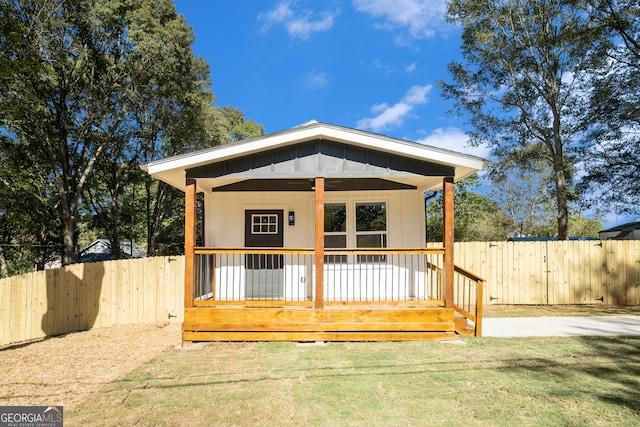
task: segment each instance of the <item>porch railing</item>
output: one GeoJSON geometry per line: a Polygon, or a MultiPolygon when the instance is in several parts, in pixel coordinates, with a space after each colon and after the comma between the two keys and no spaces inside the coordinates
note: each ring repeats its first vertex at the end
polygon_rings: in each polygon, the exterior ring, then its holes
{"type": "Polygon", "coordinates": [[[482,330],[482,307],[483,291],[485,280],[466,270],[458,266],[454,266],[454,309],[465,318],[472,322],[469,328],[474,336],[481,336],[482,330]]]}
{"type": "MultiPolygon", "coordinates": [[[[194,306],[232,305],[237,306],[313,306],[315,301],[315,254],[313,249],[265,248],[195,248],[194,306]]],[[[444,248],[392,249],[325,249],[324,255],[324,278],[323,297],[325,306],[379,305],[388,306],[444,306],[445,301],[444,276],[444,248]]],[[[469,328],[473,335],[480,336],[482,328],[482,296],[484,280],[470,272],[454,266],[454,310],[472,323],[469,328]]]]}
{"type": "MultiPolygon", "coordinates": [[[[312,306],[315,300],[315,266],[314,249],[264,248],[195,248],[194,305],[295,305],[312,306]]],[[[443,305],[444,281],[443,270],[444,250],[438,248],[420,249],[330,249],[326,248],[324,260],[324,301],[326,305],[360,305],[383,303],[387,305],[443,305]]]]}

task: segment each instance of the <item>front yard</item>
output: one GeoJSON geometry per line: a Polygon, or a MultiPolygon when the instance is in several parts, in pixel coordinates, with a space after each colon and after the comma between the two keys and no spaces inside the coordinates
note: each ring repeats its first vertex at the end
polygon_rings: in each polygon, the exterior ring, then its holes
{"type": "MultiPolygon", "coordinates": [[[[119,326],[71,334],[0,351],[0,405],[65,405],[65,425],[122,425],[354,425],[379,426],[398,425],[496,426],[583,425],[631,426],[640,424],[640,337],[600,338],[595,337],[498,339],[494,338],[466,338],[453,342],[332,343],[320,344],[275,343],[211,343],[178,350],[180,333],[176,325],[119,326]]],[[[488,313],[531,315],[533,308],[489,309],[488,313]]],[[[637,314],[637,308],[616,309],[619,314],[637,314]]],[[[538,307],[538,314],[549,313],[538,307]]],[[[576,312],[565,308],[573,316],[576,312]]]]}

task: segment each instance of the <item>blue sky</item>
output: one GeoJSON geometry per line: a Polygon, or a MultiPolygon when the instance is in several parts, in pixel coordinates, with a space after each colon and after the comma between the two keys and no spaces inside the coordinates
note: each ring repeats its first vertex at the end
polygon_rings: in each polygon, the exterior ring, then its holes
{"type": "Polygon", "coordinates": [[[445,0],[242,0],[236,1],[174,0],[178,13],[183,14],[195,33],[194,54],[205,58],[211,69],[212,87],[218,106],[233,105],[242,111],[246,117],[264,125],[266,133],[284,130],[314,119],[320,121],[369,131],[487,157],[486,150],[465,148],[464,122],[448,112],[452,104],[443,99],[437,86],[437,80],[448,80],[447,63],[460,59],[460,30],[444,21],[445,0]]]}
{"type": "MultiPolygon", "coordinates": [[[[193,47],[195,54],[206,59],[211,69],[212,88],[219,106],[232,105],[241,110],[246,117],[264,125],[266,134],[287,129],[312,120],[365,130],[489,158],[488,149],[468,147],[464,119],[449,113],[452,103],[443,99],[437,85],[438,80],[450,81],[447,63],[460,60],[460,29],[444,21],[445,0],[174,0],[178,11],[193,29],[196,39],[193,47]]],[[[611,226],[629,219],[611,213],[605,218],[604,225],[611,226]]]]}

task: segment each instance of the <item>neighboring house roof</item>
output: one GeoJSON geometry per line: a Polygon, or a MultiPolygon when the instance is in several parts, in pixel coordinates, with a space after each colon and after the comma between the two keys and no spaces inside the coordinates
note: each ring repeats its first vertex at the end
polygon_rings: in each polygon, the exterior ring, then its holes
{"type": "Polygon", "coordinates": [[[311,121],[295,128],[229,144],[151,162],[141,167],[149,173],[177,188],[184,190],[186,176],[198,178],[198,186],[204,189],[233,185],[249,179],[264,178],[266,185],[274,185],[268,179],[296,178],[301,180],[322,176],[332,178],[346,177],[354,179],[371,179],[379,177],[426,190],[439,188],[442,184],[441,176],[453,176],[457,181],[475,173],[488,165],[488,161],[479,157],[413,142],[345,127],[311,121]]]}
{"type": "MultiPolygon", "coordinates": [[[[105,239],[98,239],[90,244],[79,252],[78,263],[97,262],[112,260],[112,246],[110,241],[105,239]]],[[[123,258],[127,259],[134,258],[142,258],[147,256],[146,251],[134,243],[132,245],[130,241],[120,242],[120,246],[123,258]]]]}
{"type": "Polygon", "coordinates": [[[626,231],[630,231],[640,229],[640,222],[630,222],[632,223],[628,223],[616,226],[608,229],[602,230],[600,231],[603,232],[626,231]]]}
{"type": "MultiPolygon", "coordinates": [[[[514,242],[541,242],[554,241],[558,241],[558,237],[512,237],[507,239],[507,241],[514,242]]],[[[568,240],[573,241],[580,241],[599,240],[595,237],[569,237],[568,240]]]]}
{"type": "Polygon", "coordinates": [[[629,236],[633,234],[635,230],[640,230],[640,222],[632,222],[613,227],[605,230],[601,230],[599,233],[601,237],[606,237],[612,240],[616,240],[633,239],[629,236]]]}

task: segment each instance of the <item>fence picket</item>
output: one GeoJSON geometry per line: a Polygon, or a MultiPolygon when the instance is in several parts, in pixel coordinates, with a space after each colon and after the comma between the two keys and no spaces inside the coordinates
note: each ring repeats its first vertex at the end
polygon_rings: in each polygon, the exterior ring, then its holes
{"type": "Polygon", "coordinates": [[[172,257],[169,263],[168,258],[158,257],[135,260],[108,261],[103,263],[77,264],[58,269],[41,271],[0,279],[0,346],[81,330],[114,325],[118,323],[136,323],[166,321],[168,311],[180,318],[173,321],[181,321],[183,304],[183,271],[184,257],[172,257]],[[171,268],[166,268],[167,263],[172,264],[171,268]]]}
{"type": "MultiPolygon", "coordinates": [[[[157,257],[135,260],[124,260],[71,266],[0,279],[0,346],[68,332],[125,323],[166,321],[169,313],[178,318],[171,318],[172,322],[181,322],[183,318],[184,257],[157,257]]],[[[640,241],[581,241],[551,242],[489,242],[455,243],[455,261],[457,265],[487,280],[487,288],[484,294],[484,304],[593,304],[603,295],[605,305],[640,305],[640,241]]]]}

